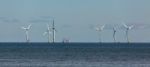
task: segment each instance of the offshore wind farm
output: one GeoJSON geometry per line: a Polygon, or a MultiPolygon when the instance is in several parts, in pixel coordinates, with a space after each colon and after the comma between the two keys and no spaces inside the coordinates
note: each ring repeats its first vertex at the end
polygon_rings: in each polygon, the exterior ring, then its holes
{"type": "MultiPolygon", "coordinates": [[[[123,24],[118,27],[114,26],[111,27],[111,28],[113,31],[113,39],[112,37],[113,40],[111,41],[115,41],[111,43],[117,43],[116,38],[116,34],[119,29],[117,31],[117,28],[121,27],[119,28],[123,27],[125,30],[125,39],[126,41],[125,42],[129,43],[130,41],[129,36],[129,32],[132,28],[133,30],[135,26],[136,29],[136,26],[132,25],[128,26],[127,24],[123,23],[121,23],[123,24]]],[[[55,42],[56,36],[56,32],[55,23],[53,19],[52,25],[51,23],[51,27],[50,24],[47,24],[47,29],[43,34],[44,36],[47,35],[48,41],[49,44],[50,42],[53,43],[55,42]]],[[[105,31],[105,26],[107,25],[101,25],[103,26],[98,25],[97,27],[95,26],[94,28],[96,32],[97,30],[98,36],[97,35],[98,38],[100,43],[102,43],[102,33],[104,29],[105,31]]],[[[29,36],[29,32],[31,25],[32,24],[28,25],[28,27],[21,27],[24,31],[25,29],[26,38],[26,42],[30,42],[29,36]]],[[[62,37],[62,41],[63,43],[63,39],[62,37]]]]}
{"type": "MultiPolygon", "coordinates": [[[[33,39],[31,35],[36,28],[34,30],[34,28],[36,24],[30,23],[26,26],[22,26],[18,27],[20,31],[24,31],[21,33],[24,37],[22,38],[25,39],[21,42],[0,42],[0,66],[3,67],[20,67],[25,66],[30,67],[28,66],[35,67],[44,67],[42,66],[51,67],[58,67],[56,66],[65,67],[84,67],[82,66],[91,67],[100,67],[98,66],[105,67],[124,67],[128,66],[135,67],[142,67],[140,66],[149,67],[149,63],[150,59],[148,56],[150,56],[149,51],[150,53],[150,43],[136,42],[132,42],[130,33],[134,30],[137,29],[137,30],[149,28],[148,25],[144,25],[130,24],[124,23],[116,25],[109,24],[105,24],[101,25],[102,24],[97,24],[89,28],[84,28],[87,29],[92,30],[96,35],[95,40],[96,38],[97,42],[74,42],[66,39],[60,38],[63,40],[58,42],[57,39],[58,33],[62,33],[64,32],[59,32],[61,31],[54,21],[54,19],[52,19],[52,21],[45,24],[44,22],[44,27],[43,31],[39,34],[47,41],[43,42],[32,42],[32,38],[33,39]],[[108,38],[104,38],[104,32],[105,30],[109,30],[112,32],[109,32],[112,40],[112,42],[103,42],[105,41],[103,40],[108,38]],[[121,35],[118,39],[117,35],[120,31],[125,34],[122,36],[125,41],[123,42],[119,42],[121,35]]],[[[68,31],[64,33],[70,33],[72,32],[68,31]]],[[[91,34],[86,33],[90,36],[91,34]]]]}
{"type": "MultiPolygon", "coordinates": [[[[44,23],[44,27],[43,31],[39,34],[47,41],[43,42],[32,42],[32,39],[34,39],[30,34],[34,33],[32,32],[35,26],[33,23],[29,23],[27,26],[23,26],[17,27],[22,31],[24,41],[20,42],[0,42],[0,66],[3,67],[20,67],[24,66],[41,67],[45,66],[47,67],[51,66],[52,67],[58,67],[56,66],[65,67],[82,67],[84,66],[89,67],[93,67],[93,66],[97,67],[101,66],[102,67],[124,67],[128,66],[135,67],[142,67],[140,66],[149,67],[149,63],[150,59],[148,56],[150,56],[149,52],[150,47],[150,43],[134,42],[130,41],[131,36],[130,33],[135,29],[146,29],[148,25],[143,25],[140,27],[142,25],[131,24],[124,23],[116,25],[104,24],[103,25],[99,24],[94,25],[90,30],[94,31],[96,32],[91,32],[97,34],[95,39],[97,39],[97,42],[70,42],[70,40],[63,40],[59,42],[57,42],[57,39],[58,33],[63,33],[59,31],[61,31],[54,21],[54,19],[52,19],[52,21],[48,23],[44,23]],[[103,34],[105,30],[111,30],[110,34],[112,41],[113,42],[104,42],[104,34],[103,34]],[[123,39],[126,41],[120,43],[117,37],[117,32],[118,34],[120,30],[123,33],[125,33],[123,39]]],[[[69,32],[70,35],[72,33],[68,31],[65,33],[69,32]]],[[[90,28],[85,28],[88,29],[90,28]]]]}
{"type": "MultiPolygon", "coordinates": [[[[135,24],[129,25],[125,23],[122,23],[122,24],[115,26],[117,25],[113,26],[115,25],[112,25],[108,24],[110,25],[106,24],[102,25],[99,24],[95,26],[91,29],[93,29],[94,28],[97,33],[99,33],[97,35],[98,39],[97,37],[98,42],[101,42],[101,44],[103,40],[102,39],[102,33],[104,30],[108,30],[108,26],[109,28],[109,30],[113,30],[113,34],[112,32],[113,36],[112,40],[113,39],[112,41],[114,41],[111,43],[121,43],[121,42],[118,41],[118,42],[117,41],[116,35],[117,37],[116,33],[121,30],[124,30],[125,32],[125,36],[124,40],[125,40],[123,43],[129,43],[130,41],[130,39],[128,39],[132,37],[129,37],[129,32],[129,31],[133,29],[133,30],[136,29],[144,29],[149,28],[149,25],[137,25],[135,24]]],[[[43,33],[44,37],[47,33],[48,37],[48,42],[51,43],[49,42],[54,43],[55,42],[56,36],[56,31],[54,19],[53,18],[52,24],[47,24],[47,31],[43,33]]],[[[30,28],[31,24],[26,28],[21,28],[26,30],[26,39],[27,41],[25,42],[28,42],[29,36],[28,37],[28,32],[30,28]]],[[[62,40],[61,42],[63,42],[63,37],[62,40]]],[[[133,41],[132,43],[134,43],[133,41]]]]}
{"type": "Polygon", "coordinates": [[[150,67],[150,36],[149,38],[150,30],[150,4],[150,0],[0,0],[0,67],[150,67]]]}

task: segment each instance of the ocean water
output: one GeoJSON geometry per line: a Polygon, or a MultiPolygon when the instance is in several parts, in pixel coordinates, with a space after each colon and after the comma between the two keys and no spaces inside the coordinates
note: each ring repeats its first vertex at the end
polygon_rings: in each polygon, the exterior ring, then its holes
{"type": "Polygon", "coordinates": [[[0,43],[0,67],[150,67],[150,43],[53,43],[29,43],[0,43]]]}

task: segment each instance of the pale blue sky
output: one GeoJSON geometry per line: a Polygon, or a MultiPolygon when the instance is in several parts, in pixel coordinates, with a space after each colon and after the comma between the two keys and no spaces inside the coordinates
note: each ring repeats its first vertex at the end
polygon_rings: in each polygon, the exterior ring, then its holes
{"type": "MultiPolygon", "coordinates": [[[[63,38],[69,38],[71,42],[98,42],[97,32],[94,31],[96,30],[91,29],[90,26],[100,24],[100,25],[107,24],[113,25],[114,24],[120,24],[123,22],[130,24],[135,23],[145,24],[149,24],[150,22],[150,0],[0,0],[0,42],[24,42],[25,40],[25,36],[24,31],[19,27],[23,26],[27,26],[28,24],[32,24],[33,26],[31,29],[30,34],[30,38],[32,42],[45,42],[47,41],[47,37],[42,36],[43,32],[47,31],[46,30],[46,25],[49,21],[51,24],[51,17],[55,18],[56,27],[57,31],[56,36],[56,40],[57,42],[61,42],[63,38]]],[[[140,29],[138,30],[132,30],[129,35],[132,42],[150,42],[150,38],[149,33],[150,35],[150,29],[140,29]]],[[[111,42],[113,41],[112,34],[112,30],[108,29],[107,29],[103,31],[102,38],[104,42],[111,42]]],[[[117,33],[117,41],[122,42],[126,41],[125,40],[125,34],[123,30],[118,30],[117,33]]]]}

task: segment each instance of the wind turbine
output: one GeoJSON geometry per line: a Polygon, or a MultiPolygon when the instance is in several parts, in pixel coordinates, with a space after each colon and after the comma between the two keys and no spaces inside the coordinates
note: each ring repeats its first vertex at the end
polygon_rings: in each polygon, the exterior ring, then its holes
{"type": "Polygon", "coordinates": [[[124,23],[123,24],[123,25],[126,29],[125,33],[126,31],[126,38],[128,43],[130,42],[129,39],[129,35],[128,37],[129,30],[131,30],[134,26],[135,25],[131,25],[129,26],[124,23]]]}
{"type": "Polygon", "coordinates": [[[53,35],[53,39],[52,40],[54,44],[55,41],[55,34],[56,32],[54,20],[53,18],[52,29],[53,35]]]}
{"type": "Polygon", "coordinates": [[[31,23],[30,25],[27,26],[29,27],[21,27],[24,31],[25,29],[26,38],[26,42],[30,42],[29,35],[29,31],[31,27],[31,23]]]}
{"type": "Polygon", "coordinates": [[[116,31],[117,31],[115,26],[114,28],[113,26],[113,38],[115,43],[116,41],[116,31]]]}
{"type": "Polygon", "coordinates": [[[48,42],[51,42],[51,33],[52,33],[51,28],[48,23],[47,26],[47,31],[42,34],[45,35],[47,34],[48,36],[48,42]]]}
{"type": "Polygon", "coordinates": [[[100,27],[96,27],[95,29],[99,34],[99,41],[102,42],[101,33],[104,29],[105,25],[104,25],[100,27]]]}

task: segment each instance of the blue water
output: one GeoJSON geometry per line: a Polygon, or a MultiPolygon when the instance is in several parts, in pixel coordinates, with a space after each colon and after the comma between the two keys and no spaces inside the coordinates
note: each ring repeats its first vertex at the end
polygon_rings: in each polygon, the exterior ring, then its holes
{"type": "Polygon", "coordinates": [[[150,67],[150,43],[0,43],[0,67],[150,67]]]}

